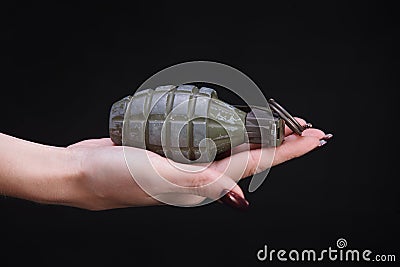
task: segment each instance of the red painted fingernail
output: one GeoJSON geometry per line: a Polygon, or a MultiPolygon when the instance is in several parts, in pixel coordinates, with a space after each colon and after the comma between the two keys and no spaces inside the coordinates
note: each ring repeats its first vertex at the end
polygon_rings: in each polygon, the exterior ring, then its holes
{"type": "Polygon", "coordinates": [[[233,191],[224,190],[222,193],[223,195],[220,200],[225,204],[226,204],[236,209],[243,210],[247,210],[249,206],[249,202],[233,191]]]}

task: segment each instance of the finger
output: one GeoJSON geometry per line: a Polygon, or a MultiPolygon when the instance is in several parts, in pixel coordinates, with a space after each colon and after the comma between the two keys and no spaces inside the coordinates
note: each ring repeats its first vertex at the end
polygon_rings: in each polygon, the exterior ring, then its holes
{"type": "Polygon", "coordinates": [[[203,172],[192,176],[190,175],[182,179],[179,183],[179,188],[175,190],[180,193],[184,193],[197,195],[207,197],[216,200],[222,197],[225,193],[229,191],[233,191],[241,197],[244,198],[243,192],[234,180],[222,173],[217,172],[212,170],[207,170],[203,172]]]}
{"type": "MultiPolygon", "coordinates": [[[[242,144],[231,149],[231,155],[233,155],[248,150],[261,148],[261,144],[246,143],[242,144]]],[[[293,132],[286,124],[285,126],[285,136],[287,136],[293,133],[293,132]]],[[[295,118],[300,124],[300,125],[304,126],[306,125],[306,121],[305,120],[301,118],[295,117],[295,118]]]]}
{"type": "Polygon", "coordinates": [[[275,155],[274,152],[274,148],[265,148],[242,151],[229,157],[216,162],[214,167],[218,170],[227,174],[231,177],[236,177],[240,176],[240,178],[247,177],[260,172],[264,171],[272,166],[274,166],[283,162],[305,154],[319,145],[319,139],[323,138],[326,135],[321,130],[315,129],[306,129],[301,136],[295,135],[289,135],[281,145],[275,149],[275,155]],[[237,163],[228,166],[232,161],[237,163]]]}
{"type": "Polygon", "coordinates": [[[167,159],[153,153],[138,149],[126,148],[127,164],[132,164],[129,168],[132,172],[134,178],[148,194],[158,200],[169,204],[178,205],[184,201],[184,194],[201,196],[216,200],[222,197],[228,191],[232,191],[235,196],[241,200],[236,203],[248,203],[244,199],[243,193],[233,179],[222,173],[205,166],[201,166],[191,165],[174,162],[168,162],[167,159]],[[176,195],[181,195],[180,199],[176,198],[176,195]]]}
{"type": "Polygon", "coordinates": [[[302,136],[309,136],[316,137],[320,139],[324,137],[325,135],[325,133],[321,130],[314,128],[311,128],[304,130],[302,134],[302,136]]]}
{"type": "Polygon", "coordinates": [[[234,208],[244,210],[248,208],[249,202],[245,198],[243,192],[239,186],[233,181],[233,179],[223,174],[208,171],[201,175],[197,175],[194,179],[189,179],[185,182],[190,186],[185,186],[180,188],[180,193],[202,196],[219,201],[234,208]]]}
{"type": "Polygon", "coordinates": [[[247,177],[253,174],[258,173],[271,167],[274,156],[274,148],[259,148],[257,149],[249,149],[241,151],[227,158],[214,162],[214,168],[219,171],[224,173],[228,176],[237,181],[244,177],[247,177]]]}
{"type": "Polygon", "coordinates": [[[315,129],[308,129],[303,132],[302,136],[292,135],[286,137],[282,145],[276,148],[274,160],[272,165],[274,166],[280,164],[284,162],[301,156],[309,152],[318,147],[320,143],[320,139],[326,135],[321,130],[315,129]]]}
{"type": "Polygon", "coordinates": [[[231,153],[231,155],[237,154],[244,151],[248,151],[248,150],[261,148],[261,144],[253,143],[244,143],[242,144],[232,148],[231,153]]]}
{"type": "MultiPolygon", "coordinates": [[[[185,206],[196,206],[203,202],[207,198],[215,200],[218,200],[218,202],[226,204],[234,208],[241,209],[247,209],[249,203],[245,198],[243,192],[240,187],[236,184],[230,190],[225,188],[231,187],[230,182],[231,184],[232,179],[228,178],[228,186],[220,186],[219,182],[203,186],[193,187],[192,186],[181,188],[182,189],[177,191],[176,189],[174,193],[168,193],[162,196],[164,200],[168,201],[164,203],[174,203],[174,205],[185,206]],[[211,185],[213,187],[206,188],[211,185]]],[[[220,184],[225,184],[222,180],[220,184]]],[[[221,179],[227,179],[225,178],[218,178],[221,179]]]]}
{"type": "MultiPolygon", "coordinates": [[[[261,144],[246,143],[242,144],[231,149],[231,155],[233,155],[248,150],[261,148],[261,144]]],[[[287,136],[293,133],[293,132],[286,124],[285,126],[285,136],[287,136]]],[[[305,120],[301,118],[295,117],[295,118],[300,124],[300,125],[304,126],[307,124],[305,120]]]]}
{"type": "MultiPolygon", "coordinates": [[[[294,117],[296,120],[301,126],[305,126],[307,123],[304,119],[296,117],[294,117]]],[[[286,124],[285,126],[285,136],[287,136],[293,133],[293,132],[286,124]]]]}

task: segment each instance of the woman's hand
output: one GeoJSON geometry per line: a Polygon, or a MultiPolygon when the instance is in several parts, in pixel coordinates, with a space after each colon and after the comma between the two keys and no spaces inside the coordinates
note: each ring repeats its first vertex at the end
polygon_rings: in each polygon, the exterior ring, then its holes
{"type": "MultiPolygon", "coordinates": [[[[302,155],[325,143],[330,136],[317,129],[306,129],[301,136],[295,135],[286,127],[284,143],[275,149],[250,146],[245,144],[234,148],[231,156],[208,164],[193,164],[187,165],[173,162],[152,152],[130,147],[114,146],[109,138],[82,141],[66,148],[62,148],[43,145],[0,134],[0,194],[26,199],[41,203],[60,204],[94,210],[100,210],[134,206],[158,205],[162,202],[177,205],[195,205],[208,198],[214,200],[219,199],[225,203],[238,208],[246,208],[248,204],[241,189],[236,183],[240,179],[265,170],[270,167],[302,155]]],[[[305,120],[298,119],[303,126],[305,120]]]]}
{"type": "MultiPolygon", "coordinates": [[[[239,208],[246,208],[248,204],[241,189],[236,183],[240,179],[265,170],[270,167],[303,155],[324,144],[331,136],[317,129],[306,129],[301,137],[292,133],[290,129],[285,128],[285,140],[282,145],[276,148],[275,156],[271,157],[271,149],[254,147],[250,150],[243,145],[234,149],[230,157],[214,162],[199,172],[188,172],[184,170],[187,165],[177,163],[173,165],[165,158],[151,152],[135,148],[124,148],[120,146],[114,146],[109,138],[86,140],[69,146],[66,150],[78,163],[78,169],[74,172],[79,174],[67,187],[68,192],[65,204],[92,210],[99,210],[135,206],[158,205],[165,195],[174,199],[174,204],[185,205],[193,205],[202,201],[207,197],[215,200],[220,198],[223,202],[239,208]],[[134,174],[141,176],[141,181],[148,180],[151,184],[150,189],[152,197],[143,191],[131,174],[124,153],[129,153],[129,158],[136,162],[134,174]],[[148,156],[147,161],[143,160],[144,155],[148,156]],[[248,164],[236,164],[244,161],[248,164]],[[160,182],[165,180],[169,182],[160,182]]],[[[299,119],[300,124],[305,125],[305,120],[299,119]]]]}

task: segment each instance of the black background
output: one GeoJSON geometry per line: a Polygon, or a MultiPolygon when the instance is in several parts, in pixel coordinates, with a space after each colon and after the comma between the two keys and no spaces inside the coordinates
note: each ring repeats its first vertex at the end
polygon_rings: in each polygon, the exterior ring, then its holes
{"type": "Polygon", "coordinates": [[[109,108],[113,102],[129,94],[150,76],[166,67],[186,61],[207,60],[224,63],[239,69],[253,79],[268,97],[274,97],[291,111],[334,135],[333,140],[320,150],[273,168],[261,188],[254,193],[247,193],[248,180],[240,182],[251,205],[249,212],[242,213],[218,204],[197,208],[155,207],[133,208],[95,212],[60,206],[49,206],[6,197],[0,199],[0,221],[1,265],[92,266],[108,265],[145,266],[155,265],[212,266],[219,264],[241,266],[271,264],[257,261],[256,252],[266,244],[271,248],[294,249],[335,247],[336,240],[341,237],[347,240],[349,248],[370,249],[375,253],[396,255],[399,261],[399,182],[396,168],[398,141],[396,126],[399,61],[399,22],[395,6],[366,2],[348,4],[325,1],[310,3],[272,1],[263,6],[248,2],[220,4],[198,1],[173,5],[168,1],[163,3],[136,3],[129,7],[116,4],[80,4],[56,5],[42,4],[10,5],[0,9],[1,25],[1,132],[21,138],[50,145],[65,146],[80,140],[107,136],[109,108]]]}

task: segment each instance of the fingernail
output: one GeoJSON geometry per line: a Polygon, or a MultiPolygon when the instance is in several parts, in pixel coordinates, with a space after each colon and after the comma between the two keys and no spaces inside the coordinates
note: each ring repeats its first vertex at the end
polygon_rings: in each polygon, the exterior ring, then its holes
{"type": "Polygon", "coordinates": [[[326,143],[327,145],[327,141],[325,140],[320,140],[319,147],[321,147],[325,145],[326,143]]]}
{"type": "Polygon", "coordinates": [[[332,138],[333,136],[333,134],[329,134],[331,133],[325,135],[325,136],[320,139],[321,140],[328,140],[332,138]]]}
{"type": "Polygon", "coordinates": [[[233,191],[224,190],[222,193],[223,195],[220,200],[225,204],[226,204],[236,209],[243,210],[247,210],[249,206],[249,202],[233,191]]]}

